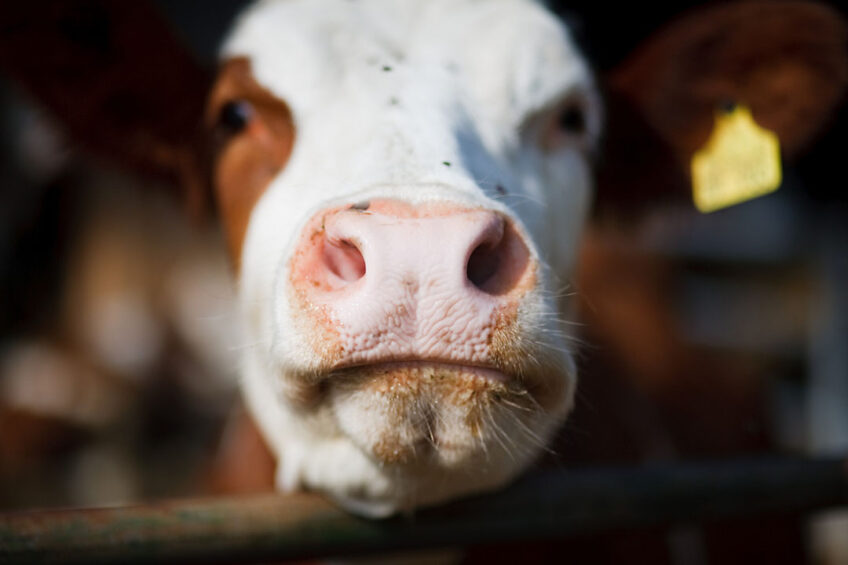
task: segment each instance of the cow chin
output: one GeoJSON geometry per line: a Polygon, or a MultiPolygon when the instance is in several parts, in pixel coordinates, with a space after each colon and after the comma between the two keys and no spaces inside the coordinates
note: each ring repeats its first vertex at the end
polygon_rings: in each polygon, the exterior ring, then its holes
{"type": "Polygon", "coordinates": [[[522,383],[495,370],[472,367],[414,362],[410,363],[391,363],[351,369],[336,376],[328,398],[341,431],[353,440],[359,448],[380,465],[414,473],[426,470],[468,470],[474,468],[482,470],[505,457],[523,460],[538,448],[539,420],[545,413],[522,383]]]}
{"type": "MultiPolygon", "coordinates": [[[[278,482],[285,489],[301,486],[325,492],[351,511],[375,518],[439,503],[462,496],[495,489],[511,480],[534,459],[562,418],[564,409],[558,415],[542,409],[527,386],[494,370],[475,367],[417,362],[403,362],[348,368],[329,375],[323,386],[323,400],[310,408],[307,415],[297,409],[300,430],[281,454],[278,482]],[[297,475],[297,484],[287,483],[285,475],[297,475]],[[315,433],[303,434],[304,425],[315,433]],[[308,440],[309,445],[294,445],[308,440]]],[[[572,386],[563,388],[569,403],[572,386]]]]}
{"type": "Polygon", "coordinates": [[[570,408],[574,389],[574,373],[562,369],[571,365],[560,358],[555,364],[552,359],[543,370],[517,377],[494,369],[465,365],[419,361],[391,362],[345,368],[328,373],[313,387],[312,402],[294,409],[300,426],[315,427],[315,433],[296,438],[298,443],[309,439],[310,445],[294,451],[316,459],[310,462],[290,460],[284,447],[280,461],[282,475],[286,466],[299,465],[297,472],[299,485],[325,492],[351,511],[370,516],[383,516],[501,487],[523,471],[546,447],[547,442],[570,408]],[[327,469],[345,469],[344,475],[332,473],[327,469]]]}

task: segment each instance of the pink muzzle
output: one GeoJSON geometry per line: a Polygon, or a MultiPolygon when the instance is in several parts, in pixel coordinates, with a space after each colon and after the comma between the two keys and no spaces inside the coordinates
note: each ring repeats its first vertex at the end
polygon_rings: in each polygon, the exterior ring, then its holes
{"type": "Polygon", "coordinates": [[[445,204],[410,205],[394,200],[375,200],[361,204],[324,210],[316,214],[305,226],[291,263],[291,283],[297,307],[306,322],[321,332],[323,344],[319,348],[328,366],[339,367],[402,361],[421,361],[493,367],[493,342],[499,332],[510,331],[522,297],[537,284],[537,265],[524,236],[510,219],[497,212],[445,204]]]}

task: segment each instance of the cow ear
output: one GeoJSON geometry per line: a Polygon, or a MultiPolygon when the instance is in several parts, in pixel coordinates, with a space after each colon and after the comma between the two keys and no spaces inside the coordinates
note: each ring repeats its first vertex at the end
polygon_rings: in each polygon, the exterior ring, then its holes
{"type": "Polygon", "coordinates": [[[172,33],[167,23],[149,3],[143,1],[117,2],[94,0],[71,2],[55,0],[46,2],[3,2],[0,8],[0,69],[57,119],[74,141],[93,154],[142,175],[178,180],[186,186],[188,203],[197,210],[201,207],[205,172],[199,140],[199,128],[210,77],[172,33]]]}
{"type": "Polygon", "coordinates": [[[748,106],[757,124],[777,134],[784,160],[790,160],[802,153],[826,127],[845,97],[848,84],[848,30],[842,16],[830,7],[808,2],[763,2],[753,1],[715,5],[693,11],[654,35],[605,78],[609,112],[603,159],[598,176],[597,213],[622,216],[664,200],[687,198],[690,193],[689,165],[694,153],[704,145],[714,127],[715,111],[730,104],[748,106]]]}

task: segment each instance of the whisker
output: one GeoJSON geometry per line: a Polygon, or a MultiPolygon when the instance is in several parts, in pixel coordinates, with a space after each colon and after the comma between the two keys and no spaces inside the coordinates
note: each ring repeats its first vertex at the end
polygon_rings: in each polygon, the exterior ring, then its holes
{"type": "Polygon", "coordinates": [[[500,445],[505,453],[514,461],[516,461],[515,457],[511,449],[504,442],[504,437],[502,437],[502,431],[495,421],[491,411],[491,407],[487,405],[486,415],[494,438],[500,445]]]}

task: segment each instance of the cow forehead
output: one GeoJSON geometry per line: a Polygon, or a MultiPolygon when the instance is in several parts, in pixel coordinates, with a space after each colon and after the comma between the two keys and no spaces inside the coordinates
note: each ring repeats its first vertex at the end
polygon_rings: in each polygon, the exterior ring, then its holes
{"type": "Polygon", "coordinates": [[[527,115],[553,102],[569,89],[589,89],[590,76],[564,28],[540,6],[524,0],[431,0],[420,2],[389,0],[262,0],[243,15],[223,49],[223,57],[248,56],[257,80],[291,107],[299,127],[306,121],[345,119],[332,113],[351,111],[389,115],[393,107],[407,108],[406,114],[429,118],[431,129],[438,126],[432,119],[470,120],[488,147],[503,145],[527,115]]]}
{"type": "Polygon", "coordinates": [[[572,144],[552,155],[541,151],[533,124],[549,124],[553,109],[572,95],[586,101],[588,131],[594,139],[600,114],[590,74],[563,25],[540,5],[522,0],[264,0],[247,11],[237,23],[222,52],[223,58],[245,57],[257,82],[290,107],[296,133],[292,155],[253,209],[244,245],[243,288],[262,287],[269,255],[283,257],[293,243],[297,227],[320,208],[372,198],[397,198],[414,204],[445,199],[468,207],[490,207],[515,215],[542,248],[552,264],[570,265],[572,235],[579,227],[589,186],[584,155],[572,144]],[[557,237],[547,235],[551,223],[546,202],[558,208],[570,193],[565,212],[574,216],[556,223],[557,237]]]}

